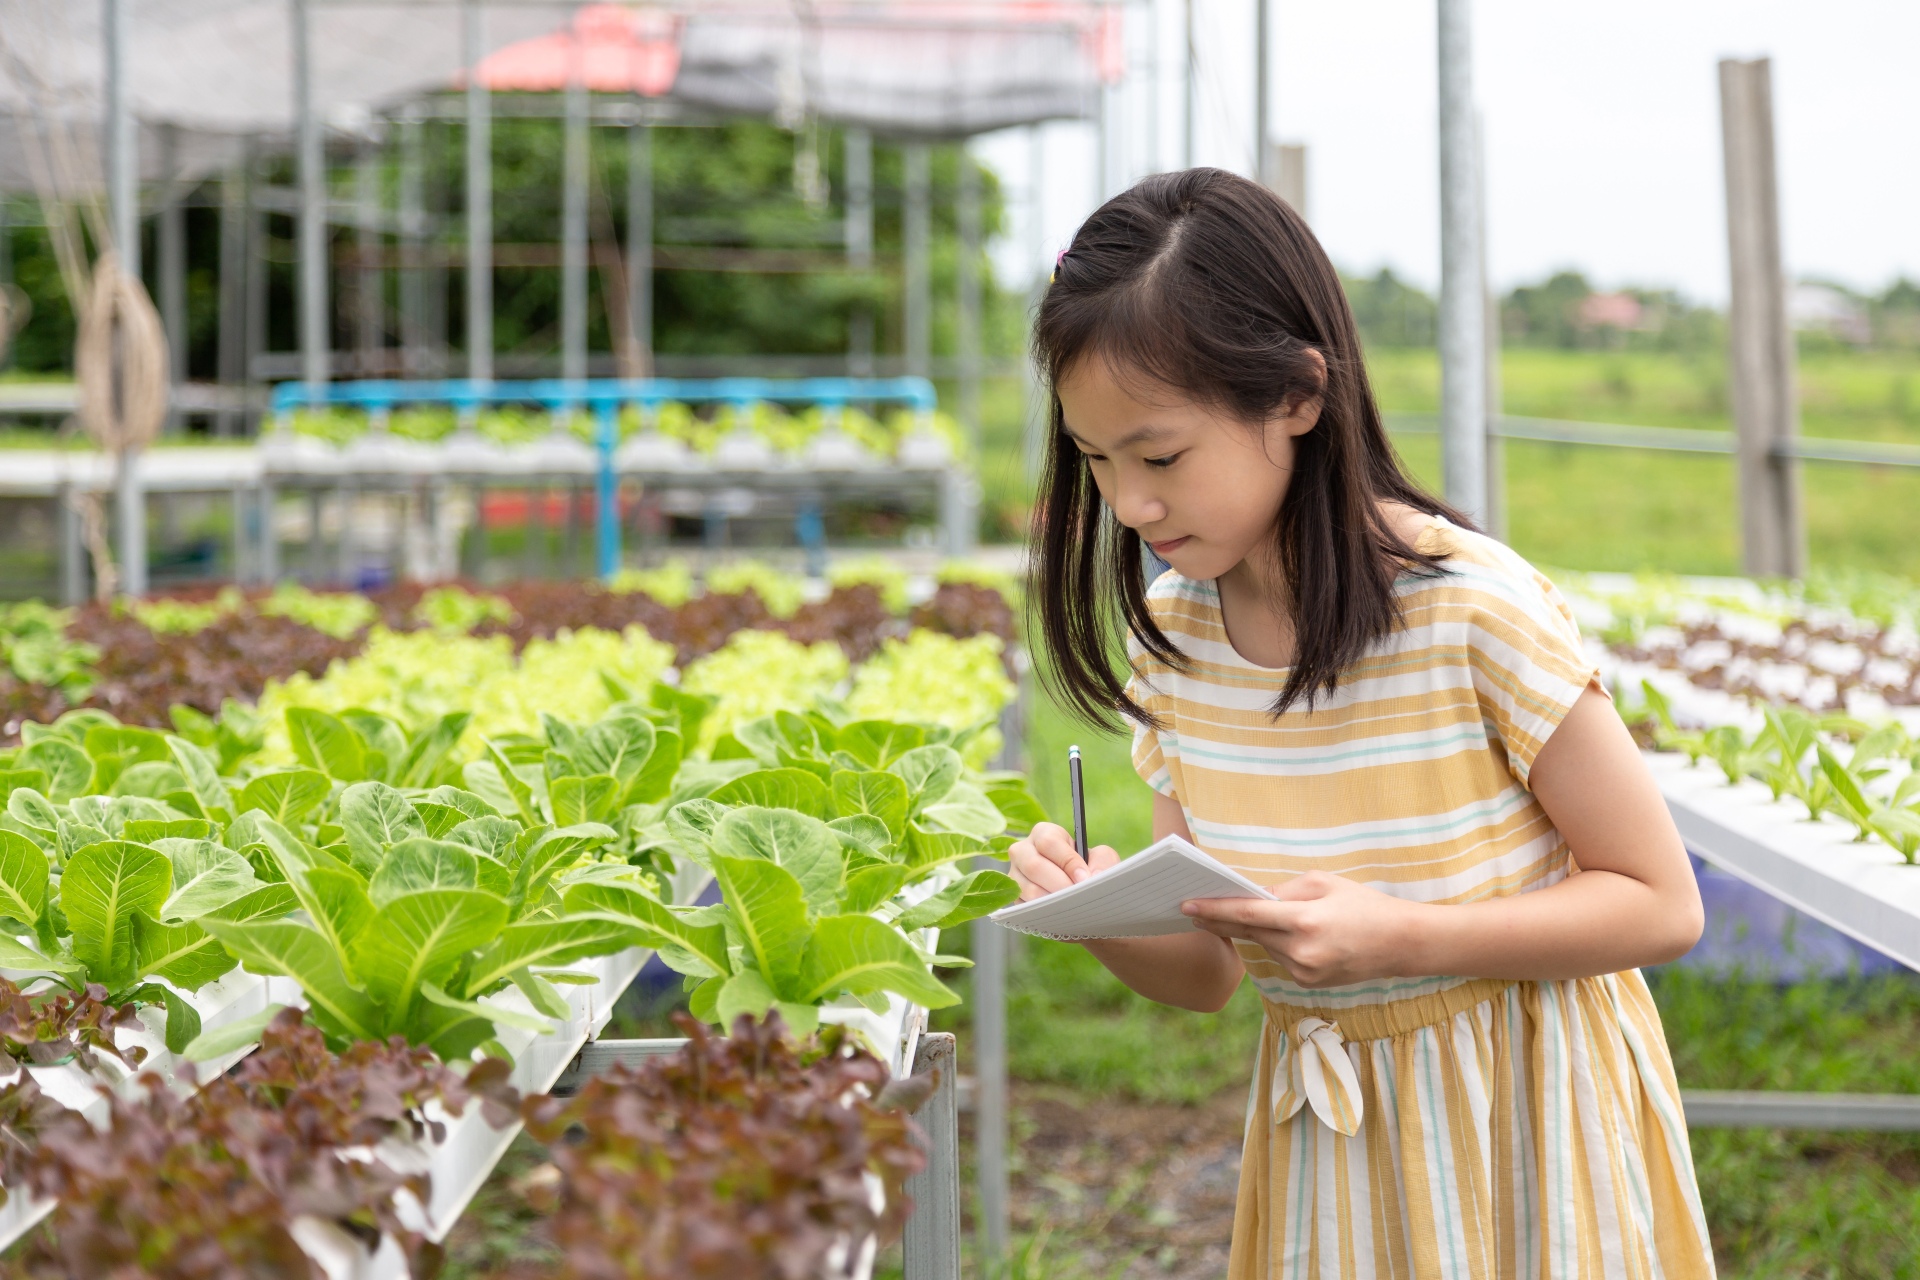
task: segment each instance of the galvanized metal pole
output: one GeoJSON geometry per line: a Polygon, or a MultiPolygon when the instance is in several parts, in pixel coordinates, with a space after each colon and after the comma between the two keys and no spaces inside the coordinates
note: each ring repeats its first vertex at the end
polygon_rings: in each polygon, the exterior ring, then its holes
{"type": "Polygon", "coordinates": [[[1475,112],[1476,170],[1479,183],[1479,238],[1485,318],[1486,431],[1485,436],[1486,479],[1484,531],[1503,541],[1508,537],[1505,492],[1504,444],[1498,428],[1503,410],[1501,359],[1503,337],[1498,294],[1492,283],[1488,245],[1488,209],[1483,117],[1475,112]]]}
{"type": "Polygon", "coordinates": [[[467,68],[466,105],[466,317],[469,378],[484,382],[494,377],[492,172],[491,165],[491,97],[477,71],[485,51],[484,8],[480,0],[466,0],[463,29],[463,60],[467,68]]]}
{"type": "Polygon", "coordinates": [[[329,342],[327,189],[320,119],[316,108],[313,80],[312,18],[309,0],[292,0],[295,111],[300,208],[299,241],[299,299],[298,328],[303,380],[316,389],[328,381],[330,371],[329,342]]]}
{"type": "MultiPolygon", "coordinates": [[[[1046,174],[1043,135],[1038,124],[1027,127],[1028,156],[1027,197],[1029,206],[1027,255],[1030,273],[1028,314],[1034,314],[1051,277],[1046,253],[1045,204],[1044,197],[1046,174]]],[[[1024,473],[1029,487],[1037,483],[1044,458],[1049,408],[1046,390],[1031,358],[1022,360],[1028,411],[1023,451],[1024,473]]]]}
{"type": "MultiPolygon", "coordinates": [[[[983,916],[971,922],[972,980],[975,1162],[977,1185],[976,1223],[984,1268],[989,1272],[1006,1257],[1008,1238],[1008,1051],[1006,1003],[1010,952],[1008,931],[983,916]]],[[[1000,722],[1003,744],[994,764],[996,768],[1019,769],[1024,765],[1026,699],[1023,679],[1021,696],[1001,711],[1000,722]]]]}
{"type": "MultiPolygon", "coordinates": [[[[178,127],[169,122],[161,127],[162,181],[157,240],[159,309],[168,344],[170,384],[176,396],[178,387],[187,380],[186,259],[186,229],[182,187],[177,178],[180,165],[178,127]]],[[[167,420],[168,431],[179,427],[178,411],[171,411],[167,420]]]]}
{"type": "Polygon", "coordinates": [[[244,146],[243,172],[245,177],[246,255],[246,283],[247,299],[243,332],[243,377],[250,389],[256,383],[256,359],[265,352],[267,343],[266,309],[268,274],[266,258],[267,214],[257,196],[258,163],[261,148],[258,135],[249,135],[244,146]]]}
{"type": "MultiPolygon", "coordinates": [[[[246,224],[245,187],[242,165],[229,166],[221,178],[221,211],[219,253],[217,350],[216,359],[217,381],[228,395],[238,395],[245,380],[244,368],[246,288],[246,224]]],[[[223,408],[217,423],[219,434],[241,435],[245,413],[223,408]]]]}
{"type": "Polygon", "coordinates": [[[1439,311],[1442,376],[1442,471],[1446,499],[1475,522],[1486,516],[1486,401],[1484,276],[1481,264],[1478,185],[1471,66],[1470,0],[1437,0],[1438,22],[1442,282],[1439,311]]]}
{"type": "Polygon", "coordinates": [[[103,20],[107,118],[107,177],[110,230],[122,270],[138,279],[141,271],[140,216],[138,202],[137,128],[130,97],[128,7],[131,0],[104,0],[103,20]]]}
{"type": "Polygon", "coordinates": [[[649,376],[653,368],[653,246],[654,242],[653,125],[643,120],[628,130],[627,233],[627,291],[635,376],[649,376]]]}
{"type": "Polygon", "coordinates": [[[1255,45],[1255,117],[1253,135],[1255,180],[1270,186],[1274,178],[1272,160],[1270,156],[1270,63],[1271,19],[1270,0],[1255,0],[1256,18],[1255,45]]]}
{"type": "Polygon", "coordinates": [[[424,376],[428,363],[428,330],[426,298],[424,181],[425,151],[423,124],[416,108],[410,105],[402,109],[400,133],[397,205],[399,240],[399,270],[398,285],[400,320],[401,364],[403,374],[410,377],[424,376]]]}
{"type": "Polygon", "coordinates": [[[1729,375],[1736,439],[1744,567],[1748,574],[1799,578],[1806,572],[1807,558],[1799,463],[1790,452],[1798,437],[1799,417],[1795,379],[1796,351],[1786,312],[1786,280],[1782,261],[1769,59],[1719,62],[1730,267],[1729,375]]]}
{"type": "Polygon", "coordinates": [[[1195,0],[1184,0],[1183,12],[1184,28],[1184,43],[1183,104],[1184,108],[1183,167],[1190,168],[1196,164],[1198,115],[1197,110],[1197,96],[1198,90],[1196,65],[1197,53],[1195,30],[1195,0]]]}
{"type": "Polygon", "coordinates": [[[356,371],[360,377],[377,377],[385,375],[385,281],[380,259],[384,257],[385,237],[380,228],[380,145],[370,140],[361,142],[355,164],[356,323],[355,327],[356,371]]]}
{"type": "Polygon", "coordinates": [[[981,270],[982,236],[981,186],[977,164],[962,144],[959,150],[956,218],[959,237],[959,257],[956,276],[957,310],[956,346],[959,363],[958,413],[974,459],[980,457],[980,362],[982,290],[981,270]]]}
{"type": "Polygon", "coordinates": [[[907,1180],[906,1188],[915,1208],[906,1225],[903,1246],[904,1274],[911,1280],[960,1280],[959,1150],[955,1082],[957,1067],[955,1039],[950,1033],[922,1034],[911,1074],[919,1075],[933,1070],[939,1074],[933,1093],[914,1116],[927,1138],[927,1168],[907,1180]]]}
{"type": "MultiPolygon", "coordinates": [[[[855,273],[872,270],[874,254],[873,144],[871,132],[861,128],[848,128],[844,135],[844,171],[846,190],[845,239],[848,265],[855,273]]],[[[849,319],[849,372],[856,377],[872,377],[875,327],[872,309],[863,305],[855,308],[849,319]]]]}
{"type": "Polygon", "coordinates": [[[587,374],[587,212],[589,145],[589,100],[576,43],[564,100],[561,316],[562,342],[562,378],[583,379],[587,374]]]}
{"type": "Polygon", "coordinates": [[[931,148],[925,143],[909,143],[904,149],[905,210],[904,217],[905,330],[906,364],[908,374],[925,377],[930,373],[931,339],[931,148]]]}
{"type": "MultiPolygon", "coordinates": [[[[129,0],[105,0],[104,24],[108,117],[108,184],[112,233],[123,271],[137,280],[140,275],[140,223],[136,127],[129,82],[131,49],[127,7],[129,0]]],[[[115,525],[121,592],[129,597],[144,595],[147,584],[146,502],[139,474],[139,450],[127,447],[117,458],[115,488],[115,525]]]]}

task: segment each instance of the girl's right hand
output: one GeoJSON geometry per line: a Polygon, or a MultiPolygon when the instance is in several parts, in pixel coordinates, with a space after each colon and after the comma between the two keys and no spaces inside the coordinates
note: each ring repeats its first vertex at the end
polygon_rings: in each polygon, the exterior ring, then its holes
{"type": "Polygon", "coordinates": [[[1088,862],[1081,861],[1070,832],[1058,824],[1043,822],[1036,825],[1028,836],[1012,845],[1009,854],[1009,871],[1020,890],[1020,901],[1029,901],[1066,888],[1114,865],[1120,860],[1113,848],[1104,845],[1090,848],[1088,862]]]}

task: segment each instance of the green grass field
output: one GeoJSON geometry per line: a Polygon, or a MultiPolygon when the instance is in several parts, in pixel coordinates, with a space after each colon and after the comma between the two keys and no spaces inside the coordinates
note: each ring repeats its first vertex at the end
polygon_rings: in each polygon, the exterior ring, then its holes
{"type": "MultiPolygon", "coordinates": [[[[1512,441],[1506,446],[1508,539],[1521,553],[1542,564],[1585,570],[1642,570],[1719,574],[1739,571],[1738,522],[1732,462],[1725,457],[1512,441]]],[[[1722,364],[1678,355],[1510,349],[1501,361],[1505,412],[1512,415],[1720,430],[1731,430],[1722,364]]],[[[1817,568],[1874,570],[1920,577],[1920,470],[1808,462],[1803,473],[1811,561],[1817,568]]],[[[1806,436],[1920,444],[1920,353],[1823,353],[1804,356],[1798,372],[1806,436]]],[[[1019,381],[994,381],[984,401],[982,478],[990,514],[989,534],[1014,538],[1026,509],[1021,447],[1025,393],[1019,381]]],[[[1368,358],[1377,396],[1387,413],[1435,412],[1440,394],[1437,356],[1433,351],[1388,349],[1368,358]]],[[[1429,485],[1438,485],[1438,441],[1432,434],[1404,433],[1395,439],[1410,469],[1429,485]]]]}

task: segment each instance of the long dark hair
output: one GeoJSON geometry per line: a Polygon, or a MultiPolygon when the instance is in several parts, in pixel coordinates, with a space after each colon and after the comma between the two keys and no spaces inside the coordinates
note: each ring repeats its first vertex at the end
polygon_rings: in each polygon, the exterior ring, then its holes
{"type": "MultiPolygon", "coordinates": [[[[1316,426],[1296,440],[1295,465],[1273,534],[1290,594],[1276,603],[1292,619],[1297,657],[1272,712],[1335,689],[1343,671],[1400,622],[1394,582],[1401,572],[1438,573],[1438,560],[1409,546],[1380,515],[1380,503],[1392,501],[1471,527],[1465,518],[1419,488],[1403,471],[1383,427],[1366,375],[1358,333],[1337,272],[1301,217],[1265,187],[1220,169],[1200,168],[1148,177],[1106,203],[1079,228],[1037,310],[1033,356],[1052,389],[1076,362],[1092,354],[1256,426],[1308,397],[1323,402],[1316,426]],[[1308,351],[1325,360],[1324,378],[1308,351]]],[[[1147,611],[1141,537],[1118,522],[1101,499],[1083,455],[1067,440],[1057,390],[1050,395],[1050,436],[1033,519],[1036,555],[1029,600],[1049,661],[1041,673],[1050,690],[1086,722],[1112,728],[1115,711],[1146,725],[1154,718],[1127,696],[1119,646],[1123,624],[1152,655],[1180,669],[1188,664],[1147,611]]]]}

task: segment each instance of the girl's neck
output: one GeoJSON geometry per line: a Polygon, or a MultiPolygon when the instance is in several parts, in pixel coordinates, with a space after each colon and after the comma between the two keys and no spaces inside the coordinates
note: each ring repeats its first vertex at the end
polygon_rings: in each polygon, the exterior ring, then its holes
{"type": "MultiPolygon", "coordinates": [[[[1291,588],[1273,540],[1262,541],[1246,558],[1216,580],[1222,618],[1231,645],[1243,659],[1260,667],[1285,668],[1293,663],[1295,651],[1294,625],[1289,610],[1291,588]]],[[[1391,502],[1379,505],[1383,522],[1409,546],[1416,546],[1423,530],[1435,519],[1401,503],[1391,502]]]]}
{"type": "Polygon", "coordinates": [[[1242,658],[1258,666],[1274,668],[1290,667],[1294,656],[1294,627],[1288,608],[1291,590],[1276,548],[1267,541],[1216,581],[1222,616],[1230,644],[1242,658]]]}

